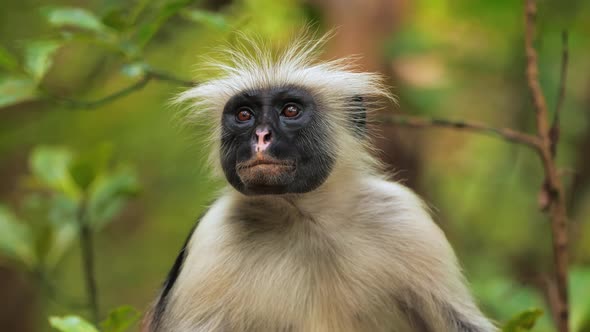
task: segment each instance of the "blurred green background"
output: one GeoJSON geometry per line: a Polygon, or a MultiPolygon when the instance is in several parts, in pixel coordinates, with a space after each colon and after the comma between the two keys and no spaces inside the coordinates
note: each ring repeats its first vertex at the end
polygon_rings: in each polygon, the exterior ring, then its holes
{"type": "MultiPolygon", "coordinates": [[[[143,79],[147,73],[157,71],[185,81],[206,79],[208,75],[199,69],[204,56],[235,39],[237,30],[285,44],[294,32],[309,24],[320,33],[337,27],[337,35],[327,44],[325,59],[357,54],[360,68],[385,74],[400,104],[386,111],[433,117],[477,120],[531,132],[534,128],[534,114],[524,76],[523,7],[522,1],[414,0],[282,0],[121,1],[109,0],[65,1],[3,0],[0,9],[0,250],[0,297],[0,331],[50,331],[47,316],[73,313],[90,319],[90,312],[79,304],[86,301],[80,253],[75,236],[58,236],[64,229],[61,211],[76,219],[72,212],[87,190],[90,203],[103,197],[108,205],[96,207],[95,263],[101,314],[124,303],[143,311],[151,302],[196,218],[214,197],[224,181],[210,177],[205,164],[207,148],[200,135],[203,125],[184,126],[169,100],[185,87],[178,81],[156,78],[122,98],[88,107],[78,102],[98,100],[143,79]],[[53,181],[66,166],[76,168],[72,189],[53,181]],[[35,254],[27,253],[26,245],[34,247],[35,254]]],[[[548,218],[539,210],[537,197],[544,176],[536,155],[528,149],[496,139],[442,129],[414,129],[383,125],[372,128],[375,140],[396,177],[423,195],[457,252],[475,294],[487,314],[500,323],[529,308],[541,308],[545,312],[533,331],[554,331],[545,302],[545,278],[553,271],[548,218]]],[[[573,331],[590,331],[590,22],[590,2],[581,0],[540,0],[539,5],[537,48],[539,53],[541,83],[553,112],[557,100],[563,29],[569,33],[569,71],[558,158],[566,188],[571,226],[571,294],[573,331]]]]}

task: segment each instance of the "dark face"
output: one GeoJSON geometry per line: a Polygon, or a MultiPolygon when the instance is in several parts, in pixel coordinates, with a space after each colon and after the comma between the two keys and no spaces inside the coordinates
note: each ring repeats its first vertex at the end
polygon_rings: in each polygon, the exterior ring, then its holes
{"type": "Polygon", "coordinates": [[[268,194],[303,193],[313,190],[322,184],[328,176],[334,163],[334,158],[327,153],[328,142],[322,133],[322,114],[317,109],[317,105],[310,93],[297,87],[282,87],[263,90],[247,91],[232,97],[225,106],[222,118],[221,161],[222,167],[228,182],[239,191],[247,195],[268,194]]]}

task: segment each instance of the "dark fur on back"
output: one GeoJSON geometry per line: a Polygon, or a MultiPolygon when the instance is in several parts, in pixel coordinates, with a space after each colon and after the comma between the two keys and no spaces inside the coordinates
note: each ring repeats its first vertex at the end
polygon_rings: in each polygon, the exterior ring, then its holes
{"type": "Polygon", "coordinates": [[[199,222],[206,213],[207,209],[198,217],[197,221],[190,231],[188,236],[185,241],[170,270],[164,282],[159,296],[151,314],[148,324],[152,327],[150,331],[157,331],[161,320],[165,312],[168,296],[174,285],[180,273],[187,254],[187,248],[190,240],[199,222]]]}

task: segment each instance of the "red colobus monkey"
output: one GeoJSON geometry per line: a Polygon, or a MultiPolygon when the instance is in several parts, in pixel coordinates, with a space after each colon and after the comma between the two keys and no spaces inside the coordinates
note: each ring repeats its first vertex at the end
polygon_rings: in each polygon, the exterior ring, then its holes
{"type": "Polygon", "coordinates": [[[190,101],[193,113],[209,118],[212,123],[212,160],[217,170],[222,171],[229,185],[204,215],[182,249],[150,313],[146,316],[145,331],[162,332],[228,331],[233,332],[287,331],[292,332],[354,331],[391,332],[427,331],[432,332],[489,332],[497,330],[477,307],[466,286],[453,251],[442,232],[432,220],[422,202],[410,189],[387,179],[381,172],[365,133],[366,111],[375,107],[375,100],[391,97],[377,74],[353,72],[344,60],[319,62],[316,55],[324,40],[308,42],[301,39],[290,44],[283,52],[273,53],[254,42],[226,52],[229,61],[217,63],[223,75],[190,89],[179,96],[178,101],[190,101]]]}

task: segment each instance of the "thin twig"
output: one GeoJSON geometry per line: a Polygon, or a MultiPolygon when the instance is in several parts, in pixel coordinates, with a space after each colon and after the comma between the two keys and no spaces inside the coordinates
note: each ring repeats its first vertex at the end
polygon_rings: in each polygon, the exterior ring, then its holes
{"type": "Polygon", "coordinates": [[[548,131],[547,116],[547,107],[545,97],[540,86],[538,78],[538,56],[534,44],[535,29],[536,9],[536,2],[533,0],[526,0],[525,23],[525,49],[527,62],[526,73],[529,88],[531,92],[536,112],[537,112],[537,126],[540,135],[548,131]]]}
{"type": "Polygon", "coordinates": [[[126,96],[131,94],[136,91],[140,90],[147,85],[152,78],[148,75],[145,75],[138,81],[118,91],[104,97],[94,100],[87,101],[55,96],[50,96],[53,98],[59,103],[60,103],[71,109],[95,109],[112,102],[118,99],[126,96]]]}
{"type": "Polygon", "coordinates": [[[535,32],[535,20],[537,9],[535,0],[525,0],[525,49],[527,57],[527,68],[526,73],[528,86],[532,96],[536,114],[537,134],[541,143],[538,152],[544,167],[545,177],[540,196],[543,197],[550,214],[555,270],[555,284],[557,296],[550,300],[555,302],[550,304],[554,311],[554,319],[560,332],[569,332],[568,283],[568,232],[566,202],[563,188],[557,167],[552,152],[552,147],[557,145],[557,137],[551,137],[548,121],[548,114],[545,99],[539,83],[537,54],[533,44],[535,32]]]}
{"type": "Polygon", "coordinates": [[[147,74],[151,76],[151,78],[158,80],[164,81],[168,81],[174,83],[187,87],[191,87],[197,85],[197,82],[187,80],[176,77],[171,74],[160,71],[156,69],[150,68],[149,68],[145,70],[147,74]]]}
{"type": "Polygon", "coordinates": [[[127,96],[144,88],[151,80],[166,81],[189,87],[198,84],[195,82],[189,81],[178,78],[170,74],[153,69],[150,68],[145,70],[144,74],[141,79],[122,89],[99,99],[86,101],[57,96],[49,94],[49,97],[71,109],[94,109],[110,103],[116,100],[127,96]]]}
{"type": "Polygon", "coordinates": [[[93,234],[87,219],[86,203],[84,199],[82,199],[78,213],[78,221],[80,228],[80,243],[82,254],[82,263],[86,286],[86,291],[88,299],[88,305],[90,309],[94,324],[98,324],[100,315],[99,309],[96,277],[94,263],[94,257],[93,234]]]}
{"type": "Polygon", "coordinates": [[[405,116],[395,115],[391,117],[379,119],[378,121],[382,123],[390,123],[396,125],[408,127],[419,128],[437,127],[454,129],[467,131],[501,138],[510,142],[521,144],[537,149],[538,149],[540,142],[538,137],[524,133],[508,128],[497,128],[488,126],[482,123],[471,121],[453,121],[444,119],[419,117],[415,116],[405,116]]]}
{"type": "Polygon", "coordinates": [[[552,142],[553,143],[551,147],[552,156],[555,157],[556,153],[556,148],[560,135],[559,125],[560,123],[560,114],[564,103],[567,78],[567,73],[569,56],[568,45],[568,35],[567,31],[562,31],[562,52],[560,72],[560,77],[558,95],[553,119],[549,134],[552,142]]]}

